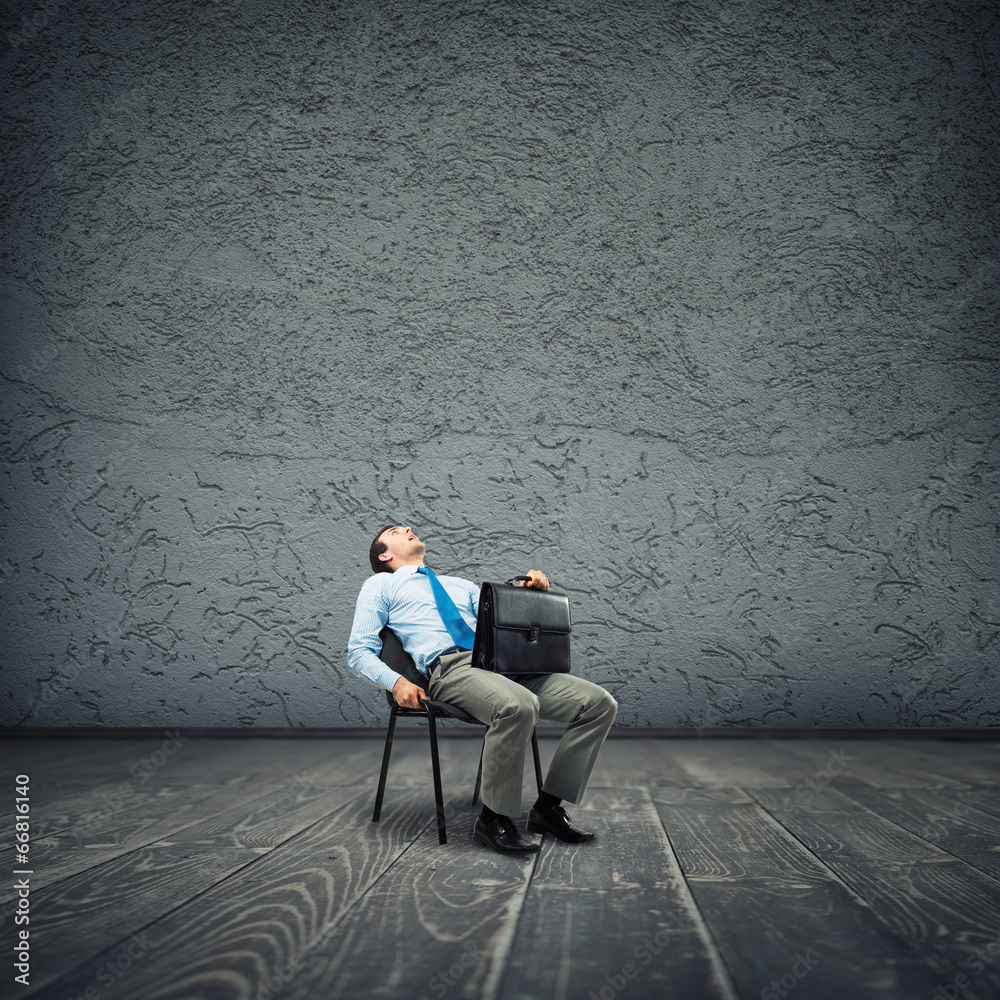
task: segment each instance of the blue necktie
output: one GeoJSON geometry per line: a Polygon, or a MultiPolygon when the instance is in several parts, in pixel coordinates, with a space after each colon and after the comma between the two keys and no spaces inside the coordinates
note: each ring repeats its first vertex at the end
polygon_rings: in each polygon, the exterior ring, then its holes
{"type": "Polygon", "coordinates": [[[464,649],[473,649],[476,634],[464,621],[457,607],[434,572],[429,567],[418,567],[417,572],[426,576],[430,583],[437,607],[446,629],[456,645],[464,649]]]}

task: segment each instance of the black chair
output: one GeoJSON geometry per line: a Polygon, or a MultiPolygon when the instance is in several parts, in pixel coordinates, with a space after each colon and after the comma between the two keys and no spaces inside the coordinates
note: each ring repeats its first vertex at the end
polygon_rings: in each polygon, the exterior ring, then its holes
{"type": "MultiPolygon", "coordinates": [[[[385,691],[390,707],[390,716],[372,822],[379,822],[396,722],[399,717],[426,718],[428,725],[439,841],[442,845],[447,843],[438,749],[436,719],[448,717],[474,725],[486,725],[460,708],[443,702],[426,700],[420,709],[402,708],[397,704],[391,691],[385,691]]],[[[380,633],[382,644],[380,659],[398,673],[426,690],[428,680],[419,671],[393,631],[387,626],[380,633]]],[[[537,738],[537,734],[532,732],[532,745],[536,780],[539,793],[542,789],[542,778],[537,738]]],[[[485,733],[472,802],[477,805],[481,787],[485,733]]]]}

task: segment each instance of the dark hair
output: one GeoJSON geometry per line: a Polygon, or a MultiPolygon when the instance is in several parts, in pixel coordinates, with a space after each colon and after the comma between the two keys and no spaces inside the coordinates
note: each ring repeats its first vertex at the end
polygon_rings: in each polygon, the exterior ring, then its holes
{"type": "Polygon", "coordinates": [[[390,524],[380,529],[376,535],[371,545],[369,556],[370,562],[373,572],[392,572],[391,568],[378,558],[380,554],[384,553],[387,548],[386,544],[380,540],[382,534],[396,525],[390,524]]]}

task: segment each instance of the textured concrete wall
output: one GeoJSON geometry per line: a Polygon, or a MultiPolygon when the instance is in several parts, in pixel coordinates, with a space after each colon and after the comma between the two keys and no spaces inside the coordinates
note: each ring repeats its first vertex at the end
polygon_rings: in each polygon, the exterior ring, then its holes
{"type": "Polygon", "coordinates": [[[416,525],[437,568],[481,581],[539,566],[574,601],[576,669],[614,692],[624,726],[989,725],[1000,723],[998,302],[1000,21],[995,3],[468,2],[318,3],[19,0],[3,14],[3,203],[0,443],[2,631],[0,722],[9,725],[341,726],[382,724],[384,696],[348,671],[345,648],[371,532],[387,519],[416,525]]]}

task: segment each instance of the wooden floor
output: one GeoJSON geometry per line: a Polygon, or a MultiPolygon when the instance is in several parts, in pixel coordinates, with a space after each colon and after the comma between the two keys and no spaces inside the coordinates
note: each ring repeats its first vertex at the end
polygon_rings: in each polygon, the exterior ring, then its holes
{"type": "MultiPolygon", "coordinates": [[[[598,833],[597,842],[574,848],[544,837],[539,856],[507,859],[471,843],[471,797],[480,743],[470,736],[441,739],[450,843],[438,846],[425,738],[397,738],[382,820],[370,822],[382,744],[378,738],[288,739],[192,737],[187,740],[3,740],[2,872],[15,870],[11,819],[17,774],[30,777],[30,986],[13,982],[15,876],[2,876],[2,997],[101,998],[483,998],[570,1000],[665,998],[949,1000],[1000,997],[1000,743],[912,739],[608,739],[584,803],[570,810],[574,820],[598,833]]],[[[556,742],[542,738],[543,766],[556,742]]]]}

